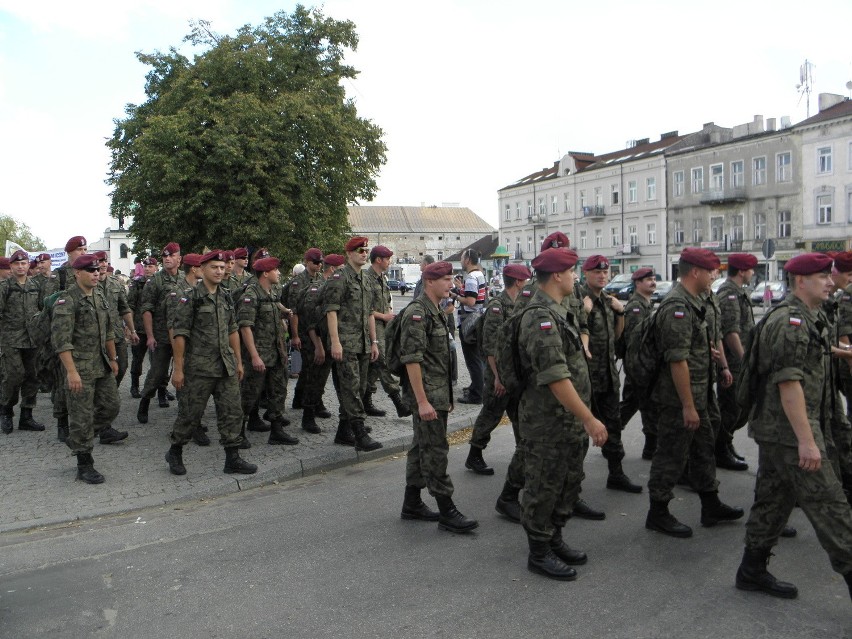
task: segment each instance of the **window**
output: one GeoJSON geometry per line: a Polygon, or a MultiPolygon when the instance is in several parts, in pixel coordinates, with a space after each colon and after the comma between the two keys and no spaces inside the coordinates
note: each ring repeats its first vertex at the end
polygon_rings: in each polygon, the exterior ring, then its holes
{"type": "Polygon", "coordinates": [[[832,224],[832,195],[821,195],[817,197],[817,224],[832,224]]]}
{"type": "Polygon", "coordinates": [[[766,239],[766,214],[762,212],[756,212],[754,215],[754,240],[761,240],[766,239]]]}
{"type": "Polygon", "coordinates": [[[565,212],[569,212],[571,210],[570,205],[570,193],[568,192],[563,193],[564,209],[565,212]]]}
{"type": "Polygon", "coordinates": [[[516,206],[516,219],[519,220],[521,219],[521,203],[517,201],[516,206]]]}
{"type": "Polygon", "coordinates": [[[710,241],[715,242],[721,242],[724,238],[724,217],[712,217],[710,220],[710,241]]]}
{"type": "Polygon", "coordinates": [[[703,227],[702,220],[698,219],[693,220],[693,243],[699,243],[703,241],[703,227]]]}
{"type": "Polygon", "coordinates": [[[722,191],[724,186],[724,169],[722,164],[710,165],[710,187],[711,191],[722,191]]]}
{"type": "Polygon", "coordinates": [[[744,187],[744,163],[741,159],[740,161],[731,162],[731,186],[735,189],[744,187]]]}
{"type": "Polygon", "coordinates": [[[579,194],[580,202],[580,207],[584,209],[587,205],[586,198],[586,194],[585,190],[580,190],[579,194]]]}
{"type": "Polygon", "coordinates": [[[555,194],[551,198],[551,213],[553,214],[557,214],[558,212],[558,198],[555,194]]]}
{"type": "Polygon", "coordinates": [[[533,204],[532,200],[527,200],[527,218],[532,217],[533,211],[533,204]]]}
{"type": "Polygon", "coordinates": [[[521,259],[522,255],[521,243],[521,239],[520,238],[516,238],[516,258],[514,259],[521,259]]]}
{"type": "Polygon", "coordinates": [[[766,184],[766,157],[753,158],[753,184],[757,186],[766,184]]]}
{"type": "Polygon", "coordinates": [[[128,257],[129,251],[127,244],[122,243],[120,246],[120,258],[124,259],[128,257]]]}
{"type": "Polygon", "coordinates": [[[788,182],[792,180],[791,153],[789,152],[785,152],[783,153],[779,153],[776,157],[777,159],[776,182],[788,182]]]}
{"type": "Polygon", "coordinates": [[[646,200],[651,201],[656,200],[656,181],[655,177],[650,177],[646,179],[646,200]]]}
{"type": "Polygon", "coordinates": [[[508,221],[511,219],[511,209],[510,204],[506,204],[505,207],[505,220],[508,221]]]}
{"type": "Polygon", "coordinates": [[[823,147],[817,149],[817,172],[821,174],[828,174],[832,173],[832,147],[823,147]]]}
{"type": "Polygon", "coordinates": [[[545,198],[543,197],[539,197],[538,204],[538,206],[539,214],[544,215],[546,214],[546,209],[545,198]]]}
{"type": "Polygon", "coordinates": [[[620,241],[620,232],[618,227],[611,227],[611,246],[613,247],[620,246],[621,242],[620,241]]]}
{"type": "Polygon", "coordinates": [[[602,233],[601,229],[596,229],[595,232],[595,248],[601,248],[602,246],[602,233]]]}
{"type": "Polygon", "coordinates": [[[791,237],[791,211],[778,211],[778,238],[787,238],[791,237]]]}
{"type": "Polygon", "coordinates": [[[527,238],[527,251],[531,253],[532,253],[532,238],[533,237],[529,236],[527,238]]]}
{"type": "Polygon", "coordinates": [[[611,205],[615,205],[619,204],[619,184],[611,184],[611,205]]]}
{"type": "Polygon", "coordinates": [[[631,246],[638,246],[638,226],[634,224],[628,226],[628,230],[629,242],[631,246]]]}
{"type": "Polygon", "coordinates": [[[587,231],[585,230],[581,230],[580,233],[580,248],[582,249],[586,249],[587,247],[587,231]]]}
{"type": "Polygon", "coordinates": [[[731,236],[731,240],[740,242],[743,240],[744,228],[744,216],[741,214],[736,214],[732,216],[731,236]]]}
{"type": "Polygon", "coordinates": [[[691,189],[694,194],[702,193],[704,189],[704,178],[703,167],[698,167],[691,170],[691,189]]]}
{"type": "Polygon", "coordinates": [[[646,225],[647,237],[647,241],[648,245],[656,245],[656,223],[649,223],[646,225]]]}
{"type": "Polygon", "coordinates": [[[683,220],[674,220],[674,240],[675,244],[684,244],[684,237],[683,220]]]}
{"type": "Polygon", "coordinates": [[[437,254],[437,261],[443,261],[443,253],[442,251],[438,251],[437,254]]]}
{"type": "Polygon", "coordinates": [[[676,171],[673,175],[673,194],[676,198],[684,195],[684,171],[676,171]]]}
{"type": "Polygon", "coordinates": [[[638,192],[637,181],[633,180],[628,182],[628,203],[636,203],[638,199],[638,192]]]}
{"type": "Polygon", "coordinates": [[[599,207],[603,205],[601,187],[595,187],[594,192],[595,206],[599,207]]]}

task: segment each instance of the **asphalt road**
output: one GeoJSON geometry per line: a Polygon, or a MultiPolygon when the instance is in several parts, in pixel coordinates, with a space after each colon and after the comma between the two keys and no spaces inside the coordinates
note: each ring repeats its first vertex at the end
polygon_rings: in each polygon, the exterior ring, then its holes
{"type": "MultiPolygon", "coordinates": [[[[398,455],[279,485],[244,491],[234,495],[42,529],[0,535],[0,638],[46,637],[464,637],[749,638],[852,638],[852,610],[844,581],[833,572],[800,510],[791,518],[800,536],[781,542],[770,568],[800,587],[800,599],[788,601],[736,590],[732,582],[742,551],[743,523],[700,528],[698,496],[679,488],[671,510],[696,529],[692,540],[672,539],[643,529],[648,498],[605,490],[606,463],[595,450],[586,461],[585,499],[607,511],[605,522],[571,520],[564,533],[569,543],[590,553],[575,582],[553,582],[526,571],[526,542],[521,527],[500,518],[493,509],[513,447],[510,428],[500,427],[485,455],[498,471],[494,477],[476,477],[462,468],[467,445],[452,447],[450,465],[459,508],[482,524],[474,535],[458,536],[438,530],[435,524],[400,520],[405,456],[398,455]]],[[[754,480],[753,469],[745,473],[720,472],[722,498],[730,503],[750,506],[754,480]]],[[[650,464],[639,459],[640,437],[635,421],[624,435],[629,454],[624,467],[635,480],[646,483],[650,464]]],[[[740,437],[737,444],[753,464],[756,448],[740,437]]]]}

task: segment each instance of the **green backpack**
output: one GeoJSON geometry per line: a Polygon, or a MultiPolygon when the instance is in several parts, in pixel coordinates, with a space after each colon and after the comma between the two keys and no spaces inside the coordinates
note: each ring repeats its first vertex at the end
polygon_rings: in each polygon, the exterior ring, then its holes
{"type": "Polygon", "coordinates": [[[418,298],[410,303],[404,310],[393,318],[385,327],[385,351],[384,356],[387,369],[394,375],[398,376],[402,380],[407,380],[407,376],[406,365],[401,362],[401,329],[403,316],[410,307],[416,306],[426,321],[425,328],[427,334],[431,332],[431,327],[432,319],[430,315],[423,307],[418,298]]]}
{"type": "Polygon", "coordinates": [[[750,419],[758,412],[762,405],[763,395],[760,391],[766,381],[766,377],[761,377],[759,367],[760,363],[759,340],[761,332],[769,317],[780,308],[789,306],[785,301],[770,309],[751,330],[749,336],[749,342],[744,352],[742,364],[737,378],[735,391],[737,404],[741,411],[745,412],[750,419]]]}
{"type": "Polygon", "coordinates": [[[656,316],[668,306],[665,299],[656,311],[645,316],[630,332],[625,341],[625,354],[623,360],[624,372],[638,396],[648,395],[652,392],[661,371],[663,360],[656,339],[656,316]]]}
{"type": "Polygon", "coordinates": [[[504,322],[495,359],[498,374],[501,382],[509,394],[520,393],[527,384],[528,378],[521,366],[518,340],[521,322],[524,315],[531,309],[546,309],[551,316],[555,325],[559,325],[562,320],[554,316],[544,304],[536,302],[525,306],[504,322]]]}

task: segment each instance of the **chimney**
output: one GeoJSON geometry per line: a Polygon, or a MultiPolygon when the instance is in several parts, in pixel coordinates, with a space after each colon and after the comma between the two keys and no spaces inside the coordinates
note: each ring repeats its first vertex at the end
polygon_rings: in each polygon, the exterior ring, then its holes
{"type": "Polygon", "coordinates": [[[818,100],[819,112],[826,110],[842,102],[846,99],[844,96],[830,93],[819,93],[818,100]]]}
{"type": "Polygon", "coordinates": [[[764,124],[763,115],[755,115],[753,123],[749,128],[749,133],[751,134],[764,133],[764,124]]]}
{"type": "Polygon", "coordinates": [[[776,130],[776,118],[767,118],[766,123],[766,130],[767,132],[771,132],[776,130]]]}

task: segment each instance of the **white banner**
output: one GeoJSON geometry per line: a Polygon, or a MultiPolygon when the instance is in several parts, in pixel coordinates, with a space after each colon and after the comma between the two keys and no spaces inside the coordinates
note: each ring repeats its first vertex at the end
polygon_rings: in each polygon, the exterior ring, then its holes
{"type": "Polygon", "coordinates": [[[8,240],[7,239],[5,249],[5,256],[10,257],[15,251],[20,250],[26,252],[30,261],[42,253],[48,253],[51,257],[51,269],[56,269],[67,261],[67,254],[64,248],[50,249],[46,251],[29,251],[18,244],[8,240]]]}

